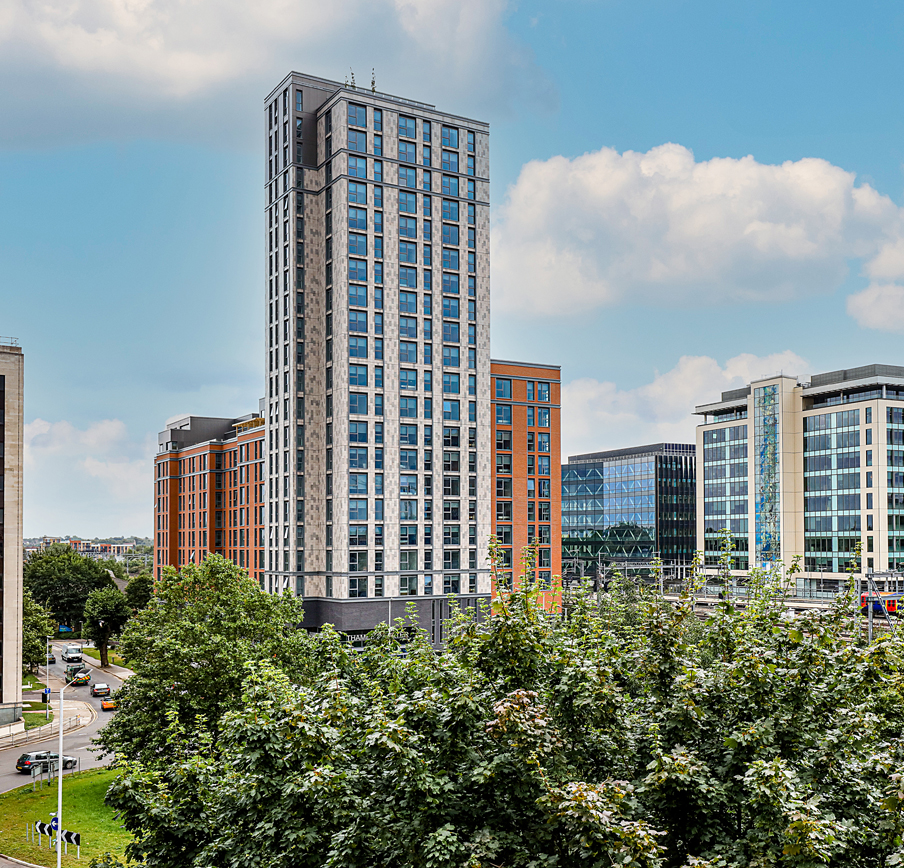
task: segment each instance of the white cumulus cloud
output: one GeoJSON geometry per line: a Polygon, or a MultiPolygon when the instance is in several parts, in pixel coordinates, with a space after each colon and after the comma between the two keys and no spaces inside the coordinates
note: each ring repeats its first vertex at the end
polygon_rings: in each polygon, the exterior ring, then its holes
{"type": "Polygon", "coordinates": [[[100,420],[81,429],[67,421],[53,422],[37,419],[25,425],[25,536],[71,533],[84,536],[150,534],[153,514],[153,464],[154,444],[151,440],[137,441],[131,438],[125,424],[117,419],[100,420]]]}
{"type": "Polygon", "coordinates": [[[742,387],[754,379],[779,373],[806,378],[810,370],[808,362],[793,352],[787,351],[766,356],[742,354],[729,359],[723,366],[709,356],[682,356],[674,368],[656,376],[651,382],[632,389],[619,389],[615,383],[588,378],[576,379],[562,387],[562,460],[569,455],[661,442],[695,443],[695,428],[700,419],[692,415],[695,405],[717,401],[722,391],[742,387]]]}
{"type": "Polygon", "coordinates": [[[891,199],[866,184],[857,185],[855,175],[821,159],[809,158],[777,165],[761,164],[750,156],[741,159],[719,158],[698,162],[686,147],[668,143],[642,153],[605,148],[571,159],[559,156],[526,164],[503,202],[494,225],[493,252],[494,294],[501,310],[531,314],[565,316],[629,301],[665,305],[758,301],[775,302],[803,295],[835,291],[848,274],[848,260],[861,259],[869,276],[899,277],[904,271],[904,215],[891,199]]]}
{"type": "Polygon", "coordinates": [[[904,333],[904,286],[892,283],[874,284],[863,290],[848,297],[847,302],[847,311],[862,327],[897,333],[904,333]]]}
{"type": "Polygon", "coordinates": [[[527,49],[506,30],[507,0],[275,0],[12,0],[0,5],[0,76],[17,81],[0,96],[0,108],[6,108],[5,139],[16,141],[16,121],[30,120],[42,132],[66,128],[68,138],[74,134],[97,137],[130,135],[134,130],[171,136],[193,130],[215,133],[219,145],[237,126],[260,132],[263,98],[291,69],[342,80],[353,67],[359,87],[370,87],[372,67],[376,67],[378,89],[432,102],[463,113],[507,105],[514,94],[550,101],[552,90],[527,49]],[[54,108],[45,124],[28,103],[52,92],[54,108]]]}

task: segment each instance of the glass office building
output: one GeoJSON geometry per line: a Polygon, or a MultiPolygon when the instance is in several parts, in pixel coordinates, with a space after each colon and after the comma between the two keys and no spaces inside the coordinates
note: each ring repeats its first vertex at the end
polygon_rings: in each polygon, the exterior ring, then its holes
{"type": "Polygon", "coordinates": [[[690,563],[695,550],[695,449],[694,445],[662,443],[634,448],[571,456],[562,468],[562,537],[563,571],[570,574],[591,575],[608,564],[630,562],[641,564],[659,556],[664,562],[690,563]]]}
{"type": "Polygon", "coordinates": [[[787,567],[797,558],[801,565],[800,588],[818,589],[822,579],[839,580],[852,564],[858,543],[862,550],[862,568],[880,571],[904,568],[904,366],[871,365],[813,375],[808,383],[782,374],[752,382],[747,387],[722,393],[721,400],[695,409],[705,420],[697,429],[702,458],[698,470],[702,495],[697,506],[698,533],[708,565],[719,563],[721,532],[728,527],[735,547],[732,568],[740,571],[781,562],[787,567]]]}
{"type": "Polygon", "coordinates": [[[746,422],[704,431],[702,439],[703,478],[701,490],[703,516],[702,533],[698,536],[704,549],[705,563],[712,565],[719,563],[725,528],[729,529],[734,550],[732,565],[733,569],[747,569],[749,564],[748,550],[749,546],[748,455],[748,427],[746,422]]]}

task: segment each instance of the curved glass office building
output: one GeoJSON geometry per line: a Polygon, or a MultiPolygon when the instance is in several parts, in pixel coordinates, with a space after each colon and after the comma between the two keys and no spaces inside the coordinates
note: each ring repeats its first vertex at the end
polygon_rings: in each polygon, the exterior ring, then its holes
{"type": "Polygon", "coordinates": [[[695,547],[695,448],[692,444],[661,444],[572,456],[562,468],[562,527],[563,571],[572,574],[592,575],[602,566],[613,563],[643,563],[659,556],[664,562],[687,563],[692,560],[695,547]]]}

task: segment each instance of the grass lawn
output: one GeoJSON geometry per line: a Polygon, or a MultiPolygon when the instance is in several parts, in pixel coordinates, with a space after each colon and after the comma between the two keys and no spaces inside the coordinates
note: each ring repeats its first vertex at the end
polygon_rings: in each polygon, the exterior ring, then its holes
{"type": "Polygon", "coordinates": [[[53,721],[54,717],[52,710],[48,720],[44,710],[27,711],[27,707],[23,712],[23,716],[26,731],[44,725],[53,721]]]}
{"type": "MultiPolygon", "coordinates": [[[[125,667],[126,665],[123,659],[113,652],[108,650],[108,655],[109,663],[113,665],[125,667]]],[[[100,654],[98,650],[94,648],[83,648],[82,651],[83,655],[87,655],[100,662],[100,654]]]]}
{"type": "Polygon", "coordinates": [[[51,705],[49,721],[45,714],[46,707],[44,703],[39,701],[26,701],[23,702],[23,717],[26,731],[43,725],[52,721],[54,717],[53,706],[51,705]]]}
{"type": "Polygon", "coordinates": [[[27,672],[23,672],[22,687],[24,691],[39,690],[43,690],[47,685],[38,679],[38,677],[27,672]]]}
{"type": "MultiPolygon", "coordinates": [[[[86,866],[92,858],[109,851],[121,858],[130,836],[113,817],[113,811],[105,805],[103,800],[108,786],[116,774],[110,769],[95,769],[64,777],[64,828],[81,833],[82,862],[76,861],[76,848],[70,844],[68,856],[63,856],[63,866],[86,866]]],[[[46,787],[32,794],[31,785],[0,795],[0,853],[49,868],[56,865],[56,851],[48,849],[46,836],[41,847],[25,839],[25,824],[39,820],[49,822],[51,812],[57,809],[57,791],[55,781],[52,788],[46,787]]]]}

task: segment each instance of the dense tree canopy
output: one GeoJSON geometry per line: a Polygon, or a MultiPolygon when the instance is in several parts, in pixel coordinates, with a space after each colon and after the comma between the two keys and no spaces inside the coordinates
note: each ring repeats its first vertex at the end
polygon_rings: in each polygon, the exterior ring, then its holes
{"type": "Polygon", "coordinates": [[[145,608],[148,604],[154,592],[154,585],[152,576],[146,572],[142,572],[130,579],[128,584],[125,590],[125,594],[131,608],[135,611],[145,608]]]}
{"type": "Polygon", "coordinates": [[[565,618],[545,615],[531,589],[503,595],[491,620],[478,624],[459,618],[442,656],[400,622],[375,629],[359,654],[329,627],[317,636],[291,636],[292,602],[267,596],[220,558],[163,581],[162,596],[126,630],[139,675],[127,684],[123,711],[103,734],[122,771],[107,797],[136,838],[131,853],[149,866],[293,868],[297,866],[648,866],[734,868],[745,866],[883,866],[901,859],[904,824],[902,641],[888,634],[867,647],[860,641],[855,598],[850,594],[825,611],[795,618],[783,604],[781,588],[768,575],[754,572],[746,608],[727,601],[702,623],[688,597],[677,606],[618,582],[601,600],[577,598],[565,618]]]}
{"type": "Polygon", "coordinates": [[[97,561],[104,569],[113,574],[114,577],[124,582],[128,580],[128,574],[123,563],[112,558],[97,561]]]}
{"type": "Polygon", "coordinates": [[[210,555],[200,566],[188,565],[179,573],[168,567],[157,584],[149,605],[128,622],[120,643],[121,654],[134,672],[119,693],[119,711],[101,733],[101,745],[124,758],[167,762],[179,746],[171,743],[165,730],[168,719],[192,732],[198,717],[215,731],[225,711],[241,706],[243,683],[250,667],[261,666],[266,660],[288,672],[297,671],[305,657],[306,635],[298,629],[303,614],[297,599],[266,594],[237,566],[218,555],[210,555]]]}
{"type": "Polygon", "coordinates": [[[85,638],[94,640],[99,653],[101,667],[109,666],[108,649],[110,640],[122,631],[131,615],[132,610],[124,594],[115,586],[95,590],[89,596],[85,605],[83,634],[85,638]]]}
{"type": "Polygon", "coordinates": [[[34,600],[29,591],[25,588],[23,595],[22,651],[23,665],[31,669],[46,665],[47,649],[47,637],[54,635],[56,628],[52,616],[47,610],[34,600]]]}
{"type": "Polygon", "coordinates": [[[83,618],[85,604],[91,591],[113,585],[113,579],[102,564],[79,554],[68,545],[54,544],[43,551],[29,556],[24,565],[24,585],[31,593],[34,599],[50,610],[59,623],[76,627],[83,618]]]}

